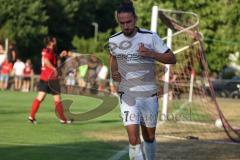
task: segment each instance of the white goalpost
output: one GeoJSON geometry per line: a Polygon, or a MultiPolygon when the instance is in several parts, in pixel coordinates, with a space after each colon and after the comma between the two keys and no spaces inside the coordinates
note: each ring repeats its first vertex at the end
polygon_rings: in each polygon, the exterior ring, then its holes
{"type": "MultiPolygon", "coordinates": [[[[161,119],[162,121],[166,121],[167,119],[168,109],[169,91],[170,72],[171,66],[168,64],[166,64],[165,67],[164,81],[163,90],[163,97],[162,108],[161,119]]],[[[151,31],[156,32],[157,32],[158,20],[158,14],[159,10],[158,6],[153,6],[152,8],[151,27],[151,31]]],[[[177,34],[175,33],[175,35],[169,27],[167,30],[167,37],[162,38],[167,40],[167,45],[171,50],[172,46],[172,37],[177,34]]],[[[191,80],[189,86],[189,102],[192,102],[193,92],[194,74],[191,74],[191,80]]],[[[173,51],[175,55],[176,54],[179,53],[185,50],[190,48],[190,45],[186,46],[185,46],[175,51],[173,51]]],[[[191,45],[195,45],[199,43],[198,40],[191,45]]],[[[199,21],[197,21],[197,23],[193,26],[189,27],[194,27],[198,24],[199,21]]],[[[182,32],[184,29],[182,31],[176,33],[178,33],[178,34],[182,32]]],[[[189,29],[189,28],[185,28],[187,29],[185,30],[189,29]]],[[[198,16],[196,15],[195,15],[196,17],[198,16]]]]}
{"type": "MultiPolygon", "coordinates": [[[[164,87],[163,94],[164,92],[163,99],[163,105],[162,103],[163,107],[162,109],[161,120],[163,121],[167,120],[167,113],[168,97],[168,93],[169,87],[168,82],[169,84],[170,70],[170,65],[168,64],[166,64],[165,67],[164,85],[164,87]]],[[[151,31],[156,32],[157,32],[157,28],[158,12],[158,6],[153,6],[152,8],[152,12],[151,27],[151,31]]],[[[172,38],[171,40],[172,36],[172,30],[170,29],[168,29],[168,32],[167,45],[170,49],[171,48],[172,38]]]]}
{"type": "Polygon", "coordinates": [[[5,40],[5,50],[6,54],[8,51],[8,47],[9,43],[8,45],[9,42],[7,37],[5,40]]]}

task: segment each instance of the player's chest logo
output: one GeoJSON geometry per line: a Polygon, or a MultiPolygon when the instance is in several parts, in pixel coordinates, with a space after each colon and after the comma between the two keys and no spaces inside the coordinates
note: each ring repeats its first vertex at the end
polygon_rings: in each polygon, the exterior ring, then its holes
{"type": "Polygon", "coordinates": [[[119,45],[119,49],[124,50],[130,49],[132,46],[132,42],[128,41],[124,40],[126,41],[122,41],[119,45]]]}
{"type": "Polygon", "coordinates": [[[110,42],[109,45],[110,50],[114,52],[116,49],[123,50],[127,50],[131,48],[132,46],[132,42],[130,41],[125,40],[123,41],[122,41],[118,44],[110,42]]]}

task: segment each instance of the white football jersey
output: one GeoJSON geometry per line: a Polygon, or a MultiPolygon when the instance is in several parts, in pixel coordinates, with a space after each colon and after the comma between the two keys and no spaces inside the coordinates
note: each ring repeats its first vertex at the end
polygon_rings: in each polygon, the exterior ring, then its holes
{"type": "Polygon", "coordinates": [[[145,29],[138,28],[137,33],[132,37],[127,37],[121,32],[115,34],[109,38],[109,46],[110,54],[116,57],[118,65],[118,70],[121,75],[122,79],[118,90],[135,97],[147,97],[157,92],[157,86],[155,80],[155,60],[151,58],[141,57],[138,52],[141,42],[147,48],[156,52],[162,54],[166,53],[169,49],[159,36],[157,34],[145,29]]]}

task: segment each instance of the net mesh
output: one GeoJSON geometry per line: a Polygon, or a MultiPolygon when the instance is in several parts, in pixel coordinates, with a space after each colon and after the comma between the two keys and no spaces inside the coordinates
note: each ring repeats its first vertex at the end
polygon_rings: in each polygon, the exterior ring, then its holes
{"type": "MultiPolygon", "coordinates": [[[[208,65],[205,56],[203,43],[203,39],[198,29],[199,20],[196,14],[188,12],[163,10],[159,10],[159,18],[164,25],[173,30],[172,41],[172,47],[177,59],[177,64],[170,67],[170,76],[168,98],[168,108],[167,121],[160,122],[158,128],[158,134],[184,138],[207,140],[224,140],[229,141],[229,139],[235,142],[240,142],[239,122],[240,122],[239,116],[236,112],[237,107],[225,104],[221,105],[217,101],[208,72],[208,65]]],[[[160,85],[164,83],[164,73],[160,72],[156,72],[159,73],[157,79],[160,85]]],[[[163,71],[163,65],[159,64],[156,66],[159,71],[163,71]]]]}

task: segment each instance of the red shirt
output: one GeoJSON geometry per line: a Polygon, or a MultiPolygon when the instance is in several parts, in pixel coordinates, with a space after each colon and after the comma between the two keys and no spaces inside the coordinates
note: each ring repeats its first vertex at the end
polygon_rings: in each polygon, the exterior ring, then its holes
{"type": "Polygon", "coordinates": [[[51,79],[55,79],[57,78],[54,74],[54,70],[48,67],[44,64],[44,59],[47,59],[55,68],[57,65],[56,54],[54,53],[52,49],[46,48],[45,47],[42,51],[42,65],[41,69],[40,80],[47,81],[51,79]]]}
{"type": "Polygon", "coordinates": [[[30,77],[32,72],[32,65],[28,64],[25,64],[25,67],[23,72],[25,77],[30,77]]]}
{"type": "Polygon", "coordinates": [[[1,72],[1,74],[7,75],[10,74],[11,71],[13,66],[12,67],[12,63],[8,62],[3,62],[1,72]]]}

